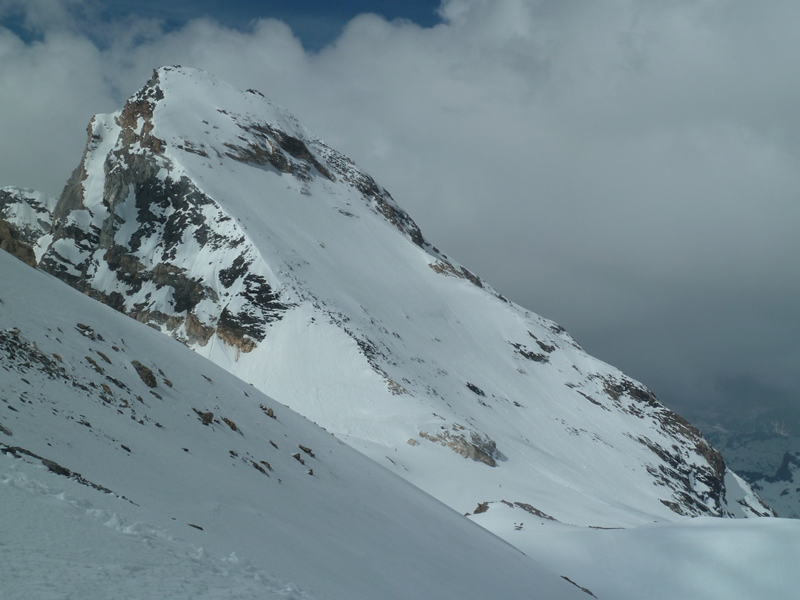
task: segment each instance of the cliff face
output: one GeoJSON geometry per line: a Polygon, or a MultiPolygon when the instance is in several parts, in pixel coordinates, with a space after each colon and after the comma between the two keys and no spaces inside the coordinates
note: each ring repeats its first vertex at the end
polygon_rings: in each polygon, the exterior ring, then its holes
{"type": "Polygon", "coordinates": [[[158,102],[164,98],[156,75],[118,114],[95,117],[89,127],[89,140],[81,163],[71,176],[54,212],[53,242],[41,262],[41,267],[91,296],[143,322],[148,323],[189,344],[206,345],[214,335],[243,352],[251,351],[255,342],[263,339],[265,325],[278,317],[285,308],[268,282],[269,271],[247,243],[241,230],[223,210],[188,178],[164,151],[166,143],[154,134],[153,113],[158,102]]]}
{"type": "Polygon", "coordinates": [[[50,239],[49,233],[52,226],[51,214],[56,204],[56,199],[34,191],[11,188],[0,188],[0,249],[4,250],[31,266],[37,266],[40,256],[50,239]]]}
{"type": "Polygon", "coordinates": [[[587,355],[563,328],[506,300],[484,281],[436,249],[386,191],[348,159],[311,135],[293,117],[254,91],[241,92],[200,71],[163,67],[117,114],[96,116],[90,125],[86,152],[53,211],[53,224],[39,265],[79,290],[171,336],[322,425],[364,453],[462,513],[484,506],[481,515],[503,505],[502,522],[488,525],[501,534],[516,510],[541,515],[575,525],[613,526],[698,515],[739,516],[770,513],[746,485],[728,471],[722,459],[693,426],[662,405],[649,390],[612,367],[587,355]]]}

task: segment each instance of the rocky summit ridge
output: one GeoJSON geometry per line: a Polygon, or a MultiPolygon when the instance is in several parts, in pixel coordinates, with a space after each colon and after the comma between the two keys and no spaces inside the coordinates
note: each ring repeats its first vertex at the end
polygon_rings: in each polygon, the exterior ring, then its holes
{"type": "Polygon", "coordinates": [[[589,355],[559,326],[509,301],[473,273],[435,248],[391,195],[349,159],[309,133],[295,118],[254,90],[242,92],[200,70],[164,66],[117,113],[93,117],[84,155],[57,202],[9,188],[0,193],[7,240],[41,268],[90,296],[169,335],[317,423],[400,476],[514,543],[522,533],[515,526],[523,517],[551,519],[578,526],[613,527],[691,516],[748,516],[773,514],[744,481],[737,477],[695,427],[662,405],[646,387],[589,355]]]}

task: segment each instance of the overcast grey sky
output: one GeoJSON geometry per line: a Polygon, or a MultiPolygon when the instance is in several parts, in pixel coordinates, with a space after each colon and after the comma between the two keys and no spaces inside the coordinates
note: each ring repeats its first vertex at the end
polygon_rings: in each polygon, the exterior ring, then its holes
{"type": "Polygon", "coordinates": [[[265,9],[237,21],[211,1],[198,3],[206,17],[122,13],[88,0],[0,0],[0,57],[0,184],[37,188],[57,195],[80,157],[90,116],[115,110],[163,63],[203,68],[242,88],[256,88],[297,115],[308,128],[355,160],[392,193],[433,243],[478,273],[514,301],[565,326],[587,350],[647,384],[667,404],[693,418],[709,408],[800,426],[800,234],[800,43],[800,3],[791,1],[685,0],[666,1],[444,0],[434,18],[388,13],[377,2],[374,10],[399,20],[355,13],[371,5],[360,1],[351,14],[317,15],[329,27],[314,37],[315,12],[289,15],[286,2],[262,3],[265,9]]]}

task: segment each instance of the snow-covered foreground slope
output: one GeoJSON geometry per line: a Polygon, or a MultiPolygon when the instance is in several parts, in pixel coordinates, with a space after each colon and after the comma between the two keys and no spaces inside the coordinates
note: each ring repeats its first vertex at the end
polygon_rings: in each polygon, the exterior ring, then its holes
{"type": "MultiPolygon", "coordinates": [[[[572,527],[528,515],[501,534],[530,556],[590,590],[598,598],[606,600],[673,600],[677,599],[734,600],[796,599],[800,588],[800,574],[796,566],[800,560],[800,521],[789,519],[717,519],[702,517],[671,523],[656,523],[628,529],[599,529],[572,527]]],[[[503,520],[483,524],[489,528],[504,527],[503,520]]]]}
{"type": "Polygon", "coordinates": [[[661,405],[645,387],[585,353],[559,326],[507,301],[480,279],[433,247],[387,192],[348,159],[309,134],[286,112],[253,91],[241,92],[203,72],[176,67],[160,69],[118,114],[96,116],[90,125],[86,153],[61,196],[41,266],[82,291],[181,340],[201,354],[327,428],[337,436],[462,513],[507,500],[523,511],[539,511],[566,523],[588,526],[625,526],[688,515],[739,516],[770,513],[740,480],[730,477],[722,459],[693,426],[661,405]]]}
{"type": "Polygon", "coordinates": [[[85,599],[114,598],[582,598],[584,594],[491,534],[338,441],[333,436],[169,338],[81,295],[57,280],[0,251],[0,597],[4,599],[81,597],[85,599]]]}

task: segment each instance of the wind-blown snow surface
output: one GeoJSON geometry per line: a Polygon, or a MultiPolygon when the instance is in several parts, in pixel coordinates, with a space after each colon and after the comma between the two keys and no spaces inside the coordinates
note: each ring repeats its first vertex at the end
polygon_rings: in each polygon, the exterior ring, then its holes
{"type": "MultiPolygon", "coordinates": [[[[674,523],[656,523],[628,529],[597,529],[573,527],[525,515],[503,536],[532,557],[588,589],[600,600],[673,600],[678,599],[735,600],[791,599],[797,597],[800,578],[797,566],[800,555],[800,521],[788,519],[717,519],[699,517],[674,523]]],[[[494,524],[482,523],[489,528],[506,527],[500,519],[494,524]]]]}
{"type": "Polygon", "coordinates": [[[582,593],[491,534],[348,447],[323,430],[170,339],[87,298],[0,251],[0,525],[0,597],[4,599],[81,597],[86,599],[115,598],[583,598],[582,593]]]}
{"type": "Polygon", "coordinates": [[[505,500],[523,514],[546,514],[565,523],[588,526],[628,526],[687,515],[740,516],[770,513],[744,483],[730,476],[719,456],[690,424],[662,406],[646,388],[584,352],[560,327],[511,303],[424,240],[418,228],[384,190],[346,158],[312,136],[287,113],[253,91],[241,92],[201,71],[163,67],[119,113],[94,117],[84,158],[65,189],[54,212],[53,239],[40,265],[88,294],[179,339],[203,355],[332,431],[339,437],[460,512],[493,511],[505,500]]]}

